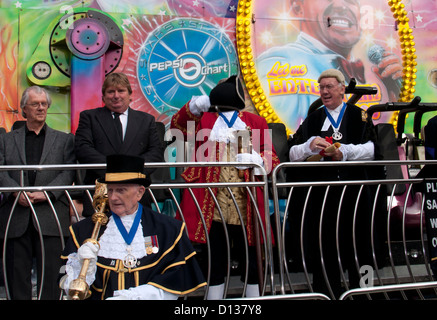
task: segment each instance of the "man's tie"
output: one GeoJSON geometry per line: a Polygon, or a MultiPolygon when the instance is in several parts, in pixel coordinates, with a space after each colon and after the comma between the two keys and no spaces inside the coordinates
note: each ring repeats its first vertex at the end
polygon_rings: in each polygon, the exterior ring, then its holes
{"type": "Polygon", "coordinates": [[[349,82],[351,78],[355,78],[358,82],[359,83],[363,84],[366,82],[365,77],[364,70],[364,66],[361,60],[354,61],[350,61],[340,57],[337,60],[339,64],[340,68],[340,71],[342,71],[347,81],[348,82],[349,82]]]}
{"type": "Polygon", "coordinates": [[[122,142],[123,140],[123,131],[121,122],[120,117],[121,113],[114,112],[114,122],[119,136],[121,140],[122,142]]]}

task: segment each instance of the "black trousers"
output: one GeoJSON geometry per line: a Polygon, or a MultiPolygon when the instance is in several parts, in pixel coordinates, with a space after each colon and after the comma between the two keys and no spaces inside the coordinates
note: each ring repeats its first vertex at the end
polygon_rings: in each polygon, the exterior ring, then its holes
{"type": "MultiPolygon", "coordinates": [[[[209,234],[211,253],[211,272],[210,285],[218,285],[223,283],[227,272],[228,261],[227,254],[226,235],[222,223],[214,221],[213,220],[209,234]]],[[[238,262],[239,267],[238,268],[241,275],[241,281],[245,281],[246,259],[246,252],[242,228],[240,225],[231,225],[227,224],[227,231],[230,239],[231,255],[231,259],[234,257],[238,262]]],[[[248,281],[249,284],[257,284],[258,282],[256,258],[256,250],[253,246],[249,248],[248,256],[249,254],[248,281]]]]}
{"type": "MultiPolygon", "coordinates": [[[[41,274],[43,258],[41,248],[40,236],[30,220],[28,229],[21,237],[17,238],[7,239],[6,248],[6,276],[11,300],[32,300],[32,291],[31,274],[34,261],[36,261],[37,289],[37,298],[41,287],[41,274]]],[[[62,244],[59,236],[43,236],[44,249],[44,277],[41,295],[41,300],[59,300],[61,296],[61,291],[58,284],[59,271],[61,264],[60,256],[62,251],[62,244]]]]}

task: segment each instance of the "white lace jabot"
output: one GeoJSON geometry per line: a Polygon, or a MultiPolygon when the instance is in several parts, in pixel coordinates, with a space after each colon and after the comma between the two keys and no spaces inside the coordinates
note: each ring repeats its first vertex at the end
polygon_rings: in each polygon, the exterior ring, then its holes
{"type": "MultiPolygon", "coordinates": [[[[225,121],[219,116],[216,121],[210,133],[209,140],[212,141],[228,143],[229,142],[236,143],[235,138],[235,131],[240,130],[245,130],[247,125],[243,122],[239,116],[237,118],[232,128],[229,128],[225,121]]],[[[229,111],[221,113],[229,120],[232,118],[234,111],[229,111]]]]}
{"type": "MultiPolygon", "coordinates": [[[[100,238],[99,243],[100,245],[99,256],[111,259],[119,259],[123,260],[127,254],[127,248],[128,246],[118,229],[112,216],[109,219],[106,229],[100,238]]],[[[139,259],[146,256],[144,237],[141,222],[130,246],[132,255],[139,259]]],[[[135,218],[135,214],[120,217],[123,224],[127,231],[129,232],[135,218]]]]}

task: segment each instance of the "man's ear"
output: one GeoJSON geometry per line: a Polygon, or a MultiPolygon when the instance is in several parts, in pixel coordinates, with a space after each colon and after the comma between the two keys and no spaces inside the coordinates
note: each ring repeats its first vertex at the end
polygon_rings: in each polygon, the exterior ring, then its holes
{"type": "Polygon", "coordinates": [[[139,188],[140,200],[145,193],[146,189],[144,186],[143,186],[141,184],[139,188]]]}
{"type": "Polygon", "coordinates": [[[295,16],[301,16],[303,13],[303,1],[305,0],[292,0],[291,3],[291,7],[292,11],[295,16]]]}

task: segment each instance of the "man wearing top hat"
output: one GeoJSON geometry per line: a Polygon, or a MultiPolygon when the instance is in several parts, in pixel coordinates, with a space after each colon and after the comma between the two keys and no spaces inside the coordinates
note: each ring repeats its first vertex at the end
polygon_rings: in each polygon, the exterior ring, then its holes
{"type": "MultiPolygon", "coordinates": [[[[195,125],[196,142],[195,149],[196,161],[212,161],[253,162],[263,166],[268,174],[279,163],[271,139],[265,119],[252,113],[242,111],[245,105],[243,88],[238,77],[232,76],[221,81],[211,90],[210,95],[195,96],[187,103],[172,117],[171,128],[177,129],[183,132],[185,138],[190,134],[187,129],[192,121],[195,125]],[[237,132],[245,130],[252,134],[253,150],[239,153],[236,140],[237,132]]],[[[228,234],[233,240],[234,244],[244,245],[241,225],[244,223],[250,248],[249,253],[249,272],[246,296],[255,296],[259,295],[254,257],[255,236],[254,223],[255,215],[251,204],[250,197],[245,188],[236,188],[231,188],[232,192],[231,196],[226,188],[212,188],[213,192],[217,199],[227,227],[228,234]],[[234,197],[242,216],[241,220],[233,201],[232,196],[234,197]]],[[[222,218],[211,194],[205,188],[194,188],[193,191],[205,220],[211,246],[211,277],[207,299],[222,299],[224,291],[224,281],[226,264],[226,242],[222,222],[222,218]]],[[[214,167],[189,167],[181,174],[185,181],[192,183],[236,182],[249,181],[250,175],[246,167],[214,167]],[[241,177],[238,171],[244,169],[244,173],[241,177]]],[[[188,192],[183,192],[181,206],[182,214],[186,222],[190,240],[199,243],[206,243],[206,236],[201,219],[194,200],[188,192]]],[[[255,196],[261,217],[265,218],[263,188],[257,188],[255,196]]],[[[239,257],[244,257],[244,250],[239,257]]]]}
{"type": "Polygon", "coordinates": [[[131,300],[177,299],[181,295],[187,294],[206,284],[194,256],[195,252],[185,233],[185,225],[177,220],[153,211],[139,202],[151,181],[144,173],[144,163],[141,157],[122,155],[107,156],[107,169],[105,177],[100,182],[107,185],[107,198],[110,210],[108,223],[101,227],[97,243],[91,241],[83,242],[91,236],[94,226],[92,216],[69,227],[71,235],[61,258],[66,262],[66,275],[61,278],[60,286],[68,292],[71,282],[77,279],[84,259],[90,259],[90,265],[87,272],[86,281],[89,286],[89,299],[100,300],[106,299],[131,300]]]}

